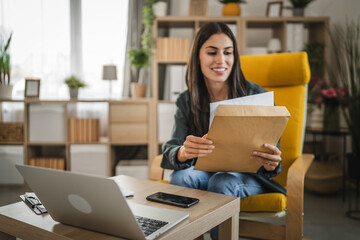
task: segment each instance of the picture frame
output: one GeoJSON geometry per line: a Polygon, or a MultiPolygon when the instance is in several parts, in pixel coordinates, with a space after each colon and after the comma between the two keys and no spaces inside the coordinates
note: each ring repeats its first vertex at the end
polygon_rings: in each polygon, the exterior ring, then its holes
{"type": "Polygon", "coordinates": [[[189,8],[188,15],[191,16],[206,16],[207,12],[207,4],[208,0],[189,0],[189,8]]]}
{"type": "Polygon", "coordinates": [[[274,1],[272,2],[268,2],[267,6],[266,15],[268,17],[281,17],[282,15],[283,2],[281,1],[274,1]]]}
{"type": "Polygon", "coordinates": [[[25,98],[39,98],[40,92],[40,79],[36,78],[26,78],[25,81],[25,98]]]}

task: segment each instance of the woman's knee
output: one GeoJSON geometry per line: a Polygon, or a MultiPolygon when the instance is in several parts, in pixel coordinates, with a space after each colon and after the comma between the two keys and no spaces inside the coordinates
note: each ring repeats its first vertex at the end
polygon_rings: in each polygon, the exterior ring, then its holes
{"type": "Polygon", "coordinates": [[[175,185],[186,187],[192,187],[190,186],[189,186],[191,181],[189,181],[189,174],[187,174],[185,170],[176,170],[171,174],[169,183],[175,185]]]}
{"type": "Polygon", "coordinates": [[[180,186],[192,188],[206,190],[207,186],[208,179],[209,179],[211,175],[209,173],[201,171],[194,170],[191,168],[187,168],[189,169],[177,170],[175,171],[171,174],[169,183],[172,184],[180,186]]]}
{"type": "Polygon", "coordinates": [[[222,173],[217,173],[213,175],[210,179],[208,183],[208,191],[230,195],[235,196],[234,193],[238,180],[238,178],[232,174],[231,173],[221,172],[222,173]]]}

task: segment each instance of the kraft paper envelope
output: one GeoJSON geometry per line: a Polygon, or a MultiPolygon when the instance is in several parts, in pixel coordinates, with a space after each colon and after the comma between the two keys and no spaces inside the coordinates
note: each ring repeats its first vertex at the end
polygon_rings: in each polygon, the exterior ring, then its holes
{"type": "Polygon", "coordinates": [[[290,114],[286,108],[282,106],[262,106],[228,105],[220,105],[216,112],[213,122],[208,133],[208,139],[212,140],[215,147],[211,153],[204,157],[199,157],[194,169],[212,172],[257,172],[261,165],[256,159],[249,159],[254,150],[265,152],[268,150],[263,146],[266,143],[276,145],[288,121],[290,114]]]}

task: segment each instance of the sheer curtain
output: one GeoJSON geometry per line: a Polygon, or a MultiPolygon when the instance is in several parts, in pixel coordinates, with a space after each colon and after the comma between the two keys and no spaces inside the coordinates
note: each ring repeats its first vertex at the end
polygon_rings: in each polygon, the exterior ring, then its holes
{"type": "Polygon", "coordinates": [[[102,66],[108,64],[112,64],[117,66],[118,80],[112,82],[112,97],[117,98],[121,97],[123,82],[123,76],[126,53],[126,44],[128,13],[128,8],[129,0],[87,0],[82,2],[82,62],[84,79],[88,85],[82,96],[88,98],[105,97],[109,97],[109,81],[102,80],[102,66]]]}
{"type": "MultiPolygon", "coordinates": [[[[137,48],[141,47],[141,35],[143,31],[142,20],[142,9],[144,4],[144,0],[129,0],[128,15],[128,30],[126,46],[126,52],[125,56],[127,56],[127,52],[132,48],[137,48]]],[[[130,85],[131,79],[135,78],[135,72],[132,72],[131,66],[129,62],[126,57],[126,63],[125,61],[124,69],[123,96],[124,97],[130,97],[130,85]]]]}
{"type": "Polygon", "coordinates": [[[71,74],[76,74],[86,82],[87,87],[80,90],[79,98],[109,98],[109,81],[102,81],[102,65],[107,64],[113,64],[117,66],[118,74],[118,81],[113,81],[112,88],[113,97],[121,97],[123,85],[123,74],[126,55],[126,42],[129,1],[109,0],[0,0],[0,27],[8,34],[13,33],[10,51],[11,56],[12,80],[14,87],[13,98],[19,98],[24,96],[24,79],[28,77],[41,78],[40,99],[63,99],[69,96],[67,87],[64,83],[64,79],[71,74]]]}
{"type": "Polygon", "coordinates": [[[51,96],[55,98],[58,98],[67,94],[67,89],[63,82],[63,80],[70,71],[70,39],[69,4],[68,0],[1,0],[0,8],[0,25],[8,33],[13,32],[12,42],[10,46],[11,62],[11,80],[14,85],[13,97],[24,97],[24,78],[29,77],[41,78],[41,97],[51,96]]]}
{"type": "MultiPolygon", "coordinates": [[[[69,97],[68,88],[64,83],[64,79],[73,73],[86,82],[87,87],[80,90],[79,99],[109,99],[109,81],[102,80],[102,66],[106,64],[113,64],[117,66],[118,80],[112,82],[112,98],[120,98],[123,91],[123,76],[126,53],[128,10],[129,1],[115,0],[0,0],[0,31],[9,35],[13,31],[13,36],[10,49],[12,73],[12,83],[14,87],[13,98],[20,98],[24,97],[25,78],[41,78],[40,99],[65,99],[69,97]]],[[[107,109],[103,104],[80,104],[76,107],[77,117],[98,117],[101,122],[102,135],[106,135],[107,109]]],[[[6,119],[10,121],[22,121],[18,117],[19,109],[13,105],[4,106],[6,119]]]]}

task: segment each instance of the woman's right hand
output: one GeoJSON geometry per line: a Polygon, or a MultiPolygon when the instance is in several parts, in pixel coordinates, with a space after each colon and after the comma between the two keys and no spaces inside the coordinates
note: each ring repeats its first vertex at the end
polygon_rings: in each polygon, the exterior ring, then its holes
{"type": "Polygon", "coordinates": [[[184,162],[188,159],[196,158],[205,156],[212,152],[212,149],[214,149],[214,146],[212,141],[207,139],[207,134],[202,137],[198,137],[191,135],[186,136],[186,140],[181,148],[179,149],[177,157],[178,157],[178,161],[183,162],[184,162]]]}

